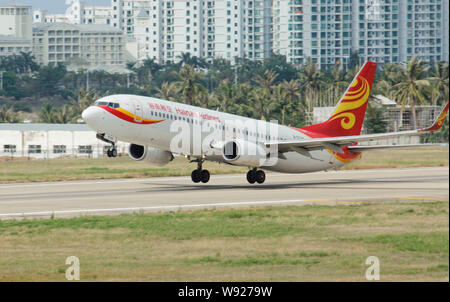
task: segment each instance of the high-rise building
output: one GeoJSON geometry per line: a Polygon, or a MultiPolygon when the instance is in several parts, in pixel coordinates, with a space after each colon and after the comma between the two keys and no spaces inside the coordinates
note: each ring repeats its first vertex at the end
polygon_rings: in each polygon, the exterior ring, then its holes
{"type": "Polygon", "coordinates": [[[18,54],[21,52],[27,52],[31,51],[32,33],[32,26],[31,5],[21,4],[17,2],[10,2],[8,3],[0,3],[0,56],[4,56],[18,54]]]}
{"type": "Polygon", "coordinates": [[[270,57],[272,53],[285,55],[288,61],[297,65],[304,64],[308,57],[322,68],[329,68],[337,64],[346,68],[350,62],[350,57],[357,54],[360,62],[371,60],[379,63],[404,62],[417,55],[426,61],[449,61],[449,0],[258,0],[112,0],[109,7],[86,6],[85,2],[78,0],[72,0],[66,15],[49,15],[44,11],[35,11],[33,17],[36,22],[62,22],[76,24],[98,24],[109,25],[125,33],[127,48],[137,60],[152,58],[159,62],[178,61],[181,54],[186,53],[209,60],[213,58],[221,58],[232,60],[236,57],[260,60],[270,57]]]}
{"type": "Polygon", "coordinates": [[[219,57],[231,60],[236,57],[244,57],[261,60],[271,55],[271,14],[272,0],[241,1],[235,0],[218,0],[214,1],[198,0],[128,0],[112,0],[113,21],[111,25],[124,31],[128,36],[130,43],[134,43],[134,52],[139,59],[152,58],[160,62],[171,61],[177,61],[182,53],[189,53],[194,56],[210,59],[219,57]]]}
{"type": "Polygon", "coordinates": [[[273,6],[273,48],[275,53],[286,55],[288,61],[298,65],[305,62],[306,58],[310,58],[322,68],[327,68],[338,64],[347,65],[353,52],[357,53],[361,61],[370,60],[375,61],[381,64],[395,62],[405,62],[415,55],[430,62],[448,60],[448,0],[347,0],[339,1],[317,0],[275,0],[273,6]]]}

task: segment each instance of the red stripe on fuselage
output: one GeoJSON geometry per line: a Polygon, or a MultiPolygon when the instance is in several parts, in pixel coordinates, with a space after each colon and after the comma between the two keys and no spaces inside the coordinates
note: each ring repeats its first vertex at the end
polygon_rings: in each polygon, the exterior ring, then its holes
{"type": "Polygon", "coordinates": [[[144,120],[140,122],[135,121],[134,117],[131,117],[115,109],[106,106],[96,105],[99,107],[103,109],[117,117],[128,122],[134,123],[137,124],[153,124],[162,122],[164,120],[154,121],[144,121],[144,120]]]}

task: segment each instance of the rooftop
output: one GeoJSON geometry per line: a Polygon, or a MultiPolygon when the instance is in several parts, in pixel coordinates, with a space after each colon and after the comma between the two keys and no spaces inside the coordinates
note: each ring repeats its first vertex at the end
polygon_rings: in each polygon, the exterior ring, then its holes
{"type": "Polygon", "coordinates": [[[113,27],[108,25],[96,24],[92,24],[82,25],[66,23],[59,22],[51,23],[44,23],[41,22],[37,23],[33,23],[33,32],[39,31],[52,30],[78,30],[82,33],[122,33],[122,31],[113,27]]]}
{"type": "Polygon", "coordinates": [[[113,27],[108,25],[96,24],[84,24],[80,25],[77,25],[81,32],[101,32],[118,33],[122,33],[122,31],[113,27]]]}
{"type": "Polygon", "coordinates": [[[15,124],[7,123],[0,123],[0,131],[94,131],[86,124],[47,124],[29,123],[31,124],[23,123],[13,123],[15,124]]]}
{"type": "Polygon", "coordinates": [[[79,28],[75,25],[67,23],[44,23],[40,22],[38,23],[33,23],[33,30],[34,32],[38,31],[53,30],[79,30],[79,28]]]}
{"type": "Polygon", "coordinates": [[[20,38],[12,35],[0,35],[0,42],[10,42],[27,43],[31,43],[31,39],[20,38]]]}
{"type": "Polygon", "coordinates": [[[33,6],[26,4],[22,3],[14,1],[15,0],[9,1],[2,1],[0,0],[0,7],[5,8],[9,8],[13,7],[20,8],[30,8],[33,6]]]}

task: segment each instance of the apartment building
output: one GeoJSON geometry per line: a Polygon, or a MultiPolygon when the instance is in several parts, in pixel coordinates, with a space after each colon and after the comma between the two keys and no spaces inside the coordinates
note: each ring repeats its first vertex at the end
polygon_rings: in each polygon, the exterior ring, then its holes
{"type": "Polygon", "coordinates": [[[31,6],[14,2],[7,3],[0,3],[0,57],[3,56],[13,55],[31,51],[32,34],[31,29],[32,18],[31,13],[31,6]]]}
{"type": "Polygon", "coordinates": [[[125,39],[122,32],[107,25],[99,25],[93,24],[87,25],[83,24],[79,25],[64,23],[35,23],[33,26],[33,52],[39,64],[50,64],[54,65],[59,63],[68,62],[76,62],[83,65],[90,66],[112,66],[125,64],[125,39]]]}
{"type": "Polygon", "coordinates": [[[72,0],[66,15],[49,15],[44,11],[35,11],[33,17],[35,22],[62,22],[76,24],[96,24],[109,25],[125,33],[126,47],[137,60],[152,58],[161,63],[168,61],[177,61],[183,52],[210,60],[214,58],[223,58],[232,60],[236,57],[260,60],[270,57],[272,53],[285,55],[290,62],[301,66],[309,57],[322,68],[329,68],[338,64],[347,67],[352,53],[357,53],[360,61],[371,60],[381,64],[393,62],[406,62],[414,55],[428,61],[449,61],[449,0],[443,0],[112,0],[109,7],[86,6],[85,2],[78,0],[72,0]]]}
{"type": "Polygon", "coordinates": [[[31,40],[29,39],[19,38],[14,36],[8,35],[0,35],[0,57],[5,56],[14,55],[18,55],[22,52],[23,52],[27,53],[32,51],[32,47],[31,40]]]}
{"type": "Polygon", "coordinates": [[[43,10],[39,9],[33,11],[33,23],[60,23],[83,24],[93,24],[110,25],[112,16],[112,8],[109,6],[86,6],[86,2],[78,0],[71,0],[69,6],[64,14],[49,14],[47,10],[43,10]]]}
{"type": "Polygon", "coordinates": [[[254,59],[263,59],[271,55],[271,0],[240,1],[236,0],[218,0],[214,1],[198,0],[178,0],[174,1],[152,0],[112,0],[113,20],[111,25],[124,31],[127,35],[128,41],[135,44],[134,49],[138,59],[152,58],[160,62],[171,61],[177,61],[181,53],[189,53],[194,56],[210,59],[217,57],[232,59],[236,57],[246,57],[254,59]]]}
{"type": "Polygon", "coordinates": [[[427,61],[435,61],[448,60],[448,0],[344,0],[340,1],[320,0],[291,0],[287,1],[277,0],[273,4],[273,48],[275,53],[286,55],[289,62],[296,64],[301,64],[305,62],[306,58],[310,58],[322,68],[328,68],[337,64],[347,65],[350,55],[353,51],[357,52],[361,61],[370,60],[383,64],[393,62],[405,62],[416,55],[427,61]]]}

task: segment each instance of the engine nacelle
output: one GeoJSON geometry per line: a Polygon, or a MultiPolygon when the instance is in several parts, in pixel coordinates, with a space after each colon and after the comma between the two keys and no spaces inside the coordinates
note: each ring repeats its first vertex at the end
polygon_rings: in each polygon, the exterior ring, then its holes
{"type": "Polygon", "coordinates": [[[173,155],[171,152],[155,148],[133,144],[130,144],[128,153],[131,159],[138,161],[145,161],[150,164],[156,166],[161,167],[166,165],[174,159],[173,155]]]}
{"type": "Polygon", "coordinates": [[[257,144],[253,142],[238,140],[234,141],[229,141],[224,144],[222,148],[222,157],[226,162],[241,165],[252,167],[260,167],[266,162],[268,153],[264,149],[262,146],[257,144]]]}

